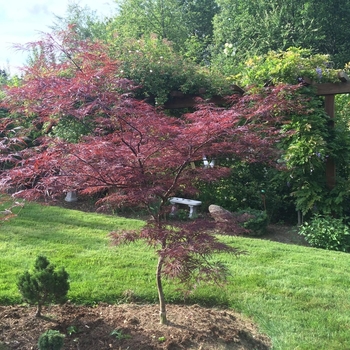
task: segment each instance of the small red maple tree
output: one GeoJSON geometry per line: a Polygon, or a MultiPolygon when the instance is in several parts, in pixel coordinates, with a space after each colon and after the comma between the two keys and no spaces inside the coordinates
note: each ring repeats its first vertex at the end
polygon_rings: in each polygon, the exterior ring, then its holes
{"type": "Polygon", "coordinates": [[[201,181],[209,181],[228,175],[231,169],[220,166],[220,159],[233,158],[247,161],[272,162],[276,157],[276,125],[289,114],[304,109],[301,102],[286,98],[295,88],[282,86],[270,88],[265,94],[248,94],[242,97],[234,95],[228,98],[228,108],[220,108],[202,101],[195,112],[186,114],[179,118],[170,117],[147,103],[134,99],[131,94],[135,86],[129,81],[118,77],[119,64],[107,55],[108,49],[102,43],[77,41],[73,30],[61,33],[59,40],[50,36],[38,43],[40,55],[31,66],[26,67],[23,82],[20,86],[8,89],[5,105],[10,111],[32,118],[34,127],[41,126],[44,134],[68,115],[81,121],[88,120],[93,126],[93,131],[80,139],[79,143],[71,143],[57,138],[43,137],[38,140],[36,146],[17,153],[13,167],[2,174],[1,186],[19,188],[17,195],[31,200],[42,196],[59,197],[66,191],[76,191],[83,195],[105,194],[96,204],[101,208],[105,205],[114,206],[133,205],[147,208],[152,218],[140,233],[120,232],[111,233],[115,244],[141,238],[157,249],[158,258],[157,273],[157,285],[159,294],[161,322],[166,323],[165,300],[161,280],[164,274],[186,283],[201,279],[218,281],[224,279],[227,271],[221,265],[211,263],[208,257],[215,253],[224,251],[237,253],[236,249],[220,242],[198,223],[171,229],[162,219],[169,209],[169,198],[180,193],[186,195],[196,195],[196,184],[201,181]],[[217,165],[211,169],[205,169],[201,166],[203,155],[215,159],[217,165]]]}

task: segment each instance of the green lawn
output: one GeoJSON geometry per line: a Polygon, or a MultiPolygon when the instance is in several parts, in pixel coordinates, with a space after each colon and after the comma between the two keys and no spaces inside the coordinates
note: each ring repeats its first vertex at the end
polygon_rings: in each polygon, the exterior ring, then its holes
{"type": "MultiPolygon", "coordinates": [[[[176,290],[176,286],[166,282],[165,291],[168,302],[181,303],[197,303],[208,306],[223,306],[232,308],[252,318],[262,331],[271,337],[275,349],[316,349],[350,349],[350,255],[343,253],[253,239],[222,236],[222,240],[248,252],[238,258],[227,254],[217,256],[228,265],[232,273],[229,283],[224,289],[210,286],[200,286],[186,301],[176,290]]],[[[101,301],[111,303],[125,302],[125,291],[137,301],[150,302],[157,302],[155,279],[156,256],[146,245],[140,242],[120,247],[112,247],[107,236],[110,231],[125,228],[138,228],[144,225],[142,221],[75,211],[60,208],[27,204],[14,219],[0,224],[0,304],[4,305],[21,303],[21,298],[16,287],[16,279],[18,274],[32,267],[37,254],[45,254],[57,267],[64,266],[70,275],[71,288],[69,294],[70,300],[75,303],[93,304],[101,301]]]]}

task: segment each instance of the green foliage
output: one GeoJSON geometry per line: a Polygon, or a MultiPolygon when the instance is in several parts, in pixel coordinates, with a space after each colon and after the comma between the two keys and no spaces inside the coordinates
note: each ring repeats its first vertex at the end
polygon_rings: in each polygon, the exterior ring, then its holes
{"type": "Polygon", "coordinates": [[[67,328],[67,334],[70,335],[74,334],[79,333],[79,328],[77,326],[73,325],[68,327],[67,328]]]}
{"type": "Polygon", "coordinates": [[[148,36],[155,33],[159,38],[168,40],[172,42],[176,51],[184,52],[184,44],[191,36],[196,36],[199,41],[206,42],[206,38],[212,36],[213,29],[212,20],[215,14],[219,10],[215,0],[204,0],[200,1],[194,0],[117,0],[119,10],[118,15],[114,17],[110,24],[111,32],[118,33],[117,35],[124,38],[132,38],[139,39],[143,36],[148,36]]]}
{"type": "Polygon", "coordinates": [[[38,346],[39,350],[60,350],[63,348],[64,342],[64,335],[59,332],[60,331],[54,330],[48,330],[39,336],[38,346]]]}
{"type": "Polygon", "coordinates": [[[284,152],[280,162],[286,166],[286,170],[283,174],[287,183],[296,202],[296,209],[301,211],[305,214],[316,210],[320,213],[327,214],[333,213],[340,216],[345,214],[348,209],[347,205],[349,193],[348,187],[350,174],[349,170],[350,142],[350,135],[348,127],[341,120],[335,119],[335,127],[328,127],[329,119],[324,110],[321,98],[312,97],[309,101],[309,109],[310,113],[302,116],[296,115],[292,117],[290,123],[283,126],[281,131],[285,135],[280,145],[284,152]],[[326,168],[328,160],[333,159],[338,170],[335,188],[330,188],[326,182],[326,168]]]}
{"type": "Polygon", "coordinates": [[[166,40],[162,40],[152,35],[138,40],[134,39],[114,41],[113,54],[121,61],[121,65],[119,75],[132,80],[139,86],[138,96],[154,99],[157,105],[162,105],[170,98],[172,92],[178,92],[186,94],[197,94],[204,90],[206,95],[220,95],[229,91],[229,84],[221,75],[211,73],[208,69],[202,68],[183,58],[180,54],[176,53],[171,44],[166,40]]]}
{"type": "Polygon", "coordinates": [[[189,210],[183,209],[178,209],[176,212],[176,219],[184,221],[186,221],[190,220],[189,215],[189,210]]]}
{"type": "Polygon", "coordinates": [[[1,69],[0,67],[0,88],[3,85],[7,84],[7,82],[9,79],[9,74],[5,69],[1,69]]]}
{"type": "Polygon", "coordinates": [[[264,54],[272,50],[285,50],[289,47],[294,46],[313,47],[308,43],[318,36],[317,29],[317,24],[312,18],[308,17],[308,13],[303,5],[293,1],[285,2],[257,0],[253,2],[238,0],[234,2],[231,0],[218,0],[221,10],[214,20],[214,43],[217,55],[214,59],[215,64],[221,63],[232,71],[237,64],[252,56],[264,54]],[[233,55],[229,55],[229,63],[226,55],[223,51],[225,43],[233,45],[235,49],[233,55]]]}
{"type": "Polygon", "coordinates": [[[179,48],[187,37],[188,29],[186,26],[185,14],[179,0],[147,0],[143,1],[139,0],[118,0],[119,11],[119,15],[114,18],[113,28],[124,38],[127,37],[139,38],[143,35],[155,34],[162,39],[166,39],[171,41],[179,48]]]}
{"type": "MultiPolygon", "coordinates": [[[[292,194],[296,199],[296,206],[297,210],[302,210],[304,214],[313,209],[315,205],[321,206],[325,203],[322,200],[328,191],[326,187],[325,170],[326,162],[331,153],[327,140],[329,135],[329,131],[327,127],[328,116],[324,112],[321,101],[314,98],[310,102],[310,109],[312,113],[302,116],[294,115],[289,123],[283,126],[281,131],[285,135],[280,145],[284,152],[280,162],[286,166],[287,170],[284,174],[286,182],[290,188],[292,194]]],[[[326,210],[326,208],[319,207],[319,210],[326,210]]]]}
{"type": "Polygon", "coordinates": [[[192,62],[206,66],[210,63],[210,54],[209,50],[210,44],[212,39],[208,36],[204,37],[200,37],[197,35],[192,35],[185,41],[182,47],[180,52],[183,56],[185,58],[192,62]]]}
{"type": "MultiPolygon", "coordinates": [[[[337,76],[338,70],[333,69],[333,64],[329,55],[319,54],[312,54],[312,50],[293,47],[291,47],[284,51],[280,50],[276,51],[269,51],[266,55],[253,56],[246,60],[243,64],[239,65],[238,71],[239,73],[230,77],[230,80],[242,86],[253,85],[262,86],[267,83],[271,83],[275,84],[282,83],[296,84],[302,81],[303,78],[307,78],[315,82],[335,82],[339,81],[337,76]]],[[[225,47],[229,55],[233,48],[225,47]]]]}
{"type": "Polygon", "coordinates": [[[297,1],[270,1],[258,0],[254,1],[234,0],[216,0],[221,9],[214,19],[214,52],[213,63],[220,68],[232,73],[238,64],[250,57],[266,54],[270,51],[286,50],[290,47],[298,47],[309,48],[314,52],[331,55],[331,60],[335,62],[335,67],[343,67],[344,63],[348,61],[349,53],[349,33],[346,29],[348,25],[347,18],[350,13],[350,2],[343,2],[341,7],[338,2],[330,1],[305,0],[297,1]],[[235,53],[228,62],[227,57],[223,52],[225,43],[232,44],[235,48],[235,53]]]}
{"type": "MultiPolygon", "coordinates": [[[[350,170],[350,135],[346,113],[348,102],[348,97],[337,97],[337,106],[346,108],[338,114],[335,120],[335,127],[330,127],[330,120],[324,109],[324,102],[323,98],[316,96],[312,88],[303,87],[298,92],[306,97],[304,103],[306,108],[302,114],[292,114],[288,122],[280,126],[282,139],[279,144],[282,154],[278,161],[282,172],[275,179],[275,184],[285,184],[288,188],[290,195],[294,198],[296,209],[302,211],[304,215],[316,211],[326,214],[332,213],[340,216],[347,212],[348,206],[350,170]],[[330,159],[334,160],[337,170],[337,179],[336,186],[331,190],[326,182],[326,166],[330,159]]],[[[328,82],[337,80],[337,71],[331,68],[330,56],[324,55],[312,55],[310,50],[295,48],[291,48],[286,51],[270,52],[263,56],[257,56],[250,58],[242,68],[240,73],[230,79],[243,85],[255,84],[261,87],[267,83],[277,84],[282,82],[293,84],[297,83],[299,78],[308,78],[316,82],[328,82]]],[[[295,99],[296,96],[284,95],[285,99],[295,99]]],[[[228,45],[226,50],[233,50],[228,45]]]]}
{"type": "Polygon", "coordinates": [[[266,233],[268,223],[269,223],[268,217],[266,212],[264,211],[257,210],[251,209],[246,209],[236,213],[237,215],[246,217],[249,219],[244,221],[243,226],[245,228],[249,230],[249,235],[252,236],[260,236],[266,233]]]}
{"type": "Polygon", "coordinates": [[[55,126],[53,126],[51,131],[50,136],[62,138],[64,140],[75,143],[79,141],[81,137],[88,134],[92,132],[93,124],[86,120],[80,120],[71,116],[67,116],[60,119],[59,123],[55,126]]]}
{"type": "Polygon", "coordinates": [[[231,161],[225,160],[224,163],[231,166],[231,175],[229,178],[225,178],[209,183],[204,183],[200,184],[200,191],[199,200],[203,201],[204,207],[214,203],[232,212],[234,212],[245,208],[248,206],[255,209],[263,209],[263,204],[260,193],[262,189],[266,189],[267,181],[269,177],[267,170],[262,164],[249,164],[238,161],[231,161]]]}
{"type": "Polygon", "coordinates": [[[293,223],[296,219],[295,212],[295,206],[289,194],[289,189],[284,176],[281,176],[280,172],[274,168],[254,163],[251,164],[237,161],[230,161],[231,167],[231,174],[228,178],[224,178],[210,183],[202,183],[199,185],[200,189],[199,200],[203,201],[203,207],[207,207],[211,204],[216,204],[232,212],[243,210],[248,207],[253,209],[266,211],[270,222],[277,222],[281,221],[293,223]]]}
{"type": "Polygon", "coordinates": [[[36,317],[41,315],[41,307],[49,303],[62,303],[66,301],[66,297],[69,289],[69,284],[68,280],[69,276],[63,267],[59,271],[55,271],[55,266],[51,264],[45,256],[38,255],[34,265],[34,270],[31,274],[28,270],[19,276],[17,284],[20,292],[24,300],[29,303],[38,305],[36,317]]]}
{"type": "Polygon", "coordinates": [[[343,219],[339,219],[328,216],[323,216],[315,214],[311,219],[310,223],[306,222],[301,226],[299,230],[299,234],[305,237],[306,241],[312,246],[318,248],[348,252],[350,249],[350,229],[348,225],[343,222],[343,219]]]}
{"type": "MultiPolygon", "coordinates": [[[[317,25],[318,29],[312,33],[311,39],[312,38],[310,47],[313,47],[316,51],[326,53],[332,55],[332,59],[337,67],[342,67],[349,59],[349,51],[350,47],[349,40],[349,33],[346,29],[348,26],[347,19],[350,14],[350,3],[347,1],[341,3],[341,7],[336,1],[329,1],[305,0],[304,8],[308,17],[313,19],[313,22],[317,25]]],[[[309,46],[304,45],[304,47],[309,47],[309,46]]]]}
{"type": "Polygon", "coordinates": [[[113,330],[110,334],[110,335],[115,337],[118,340],[129,339],[132,337],[128,334],[124,334],[122,329],[117,329],[113,330]]]}
{"type": "Polygon", "coordinates": [[[100,19],[96,11],[92,10],[87,6],[81,6],[77,3],[69,3],[66,12],[64,16],[55,15],[55,20],[51,26],[51,28],[54,32],[58,32],[64,30],[69,26],[74,26],[75,33],[82,39],[106,39],[107,35],[107,25],[104,21],[100,19]]]}

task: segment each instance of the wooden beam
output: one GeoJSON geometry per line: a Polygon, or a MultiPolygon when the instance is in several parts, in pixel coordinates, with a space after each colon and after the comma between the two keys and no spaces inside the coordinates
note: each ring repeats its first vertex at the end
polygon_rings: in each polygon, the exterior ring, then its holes
{"type": "MultiPolygon", "coordinates": [[[[183,96],[177,96],[170,99],[164,103],[163,107],[166,109],[173,109],[188,108],[192,108],[199,104],[198,103],[197,98],[201,96],[193,95],[185,95],[183,96]]],[[[207,102],[212,103],[213,103],[218,106],[222,106],[226,104],[227,104],[227,100],[223,97],[219,96],[213,96],[212,98],[208,99],[206,99],[207,102]]]]}
{"type": "Polygon", "coordinates": [[[343,71],[339,71],[337,75],[340,82],[334,83],[316,83],[307,77],[304,77],[301,79],[302,83],[306,86],[312,86],[316,88],[316,94],[322,96],[340,94],[346,93],[350,93],[350,77],[343,71]]]}
{"type": "Polygon", "coordinates": [[[341,82],[337,83],[328,83],[314,84],[314,85],[316,89],[316,94],[325,96],[328,95],[342,94],[346,93],[350,93],[350,82],[341,82]]]}
{"type": "Polygon", "coordinates": [[[233,84],[229,87],[231,87],[231,89],[234,93],[238,93],[242,95],[246,92],[239,86],[235,84],[233,84]]]}
{"type": "MultiPolygon", "coordinates": [[[[200,97],[203,98],[203,94],[205,94],[206,90],[201,88],[197,94],[187,95],[179,91],[173,91],[169,94],[171,98],[166,101],[163,106],[166,110],[167,109],[194,108],[198,103],[196,98],[200,97]]],[[[212,103],[219,106],[224,106],[227,102],[225,97],[219,96],[213,96],[209,99],[206,99],[207,102],[212,103]]],[[[238,94],[242,95],[246,92],[242,88],[234,84],[230,86],[232,94],[238,94]]]]}

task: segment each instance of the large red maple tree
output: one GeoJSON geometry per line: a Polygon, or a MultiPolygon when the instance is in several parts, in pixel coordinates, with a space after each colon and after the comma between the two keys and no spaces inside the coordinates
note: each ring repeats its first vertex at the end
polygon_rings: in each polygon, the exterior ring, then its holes
{"type": "Polygon", "coordinates": [[[23,81],[19,86],[8,88],[3,104],[16,118],[16,122],[24,125],[41,136],[31,142],[31,146],[21,150],[17,147],[15,156],[9,158],[9,151],[1,161],[6,162],[8,169],[3,171],[0,184],[3,189],[10,187],[17,190],[15,195],[29,199],[41,197],[60,197],[66,191],[76,191],[81,195],[101,194],[100,199],[96,203],[98,207],[108,206],[115,207],[129,205],[147,207],[152,218],[140,234],[114,232],[112,236],[115,243],[143,238],[156,247],[158,255],[157,281],[160,303],[161,322],[166,323],[165,303],[161,275],[166,274],[186,283],[201,278],[219,280],[225,277],[225,268],[209,262],[208,256],[216,252],[225,251],[238,252],[233,248],[221,243],[199,225],[188,227],[169,228],[163,220],[169,207],[169,198],[175,195],[196,196],[196,185],[201,181],[210,181],[228,175],[231,169],[220,166],[220,159],[234,158],[250,162],[275,162],[277,149],[275,145],[278,138],[278,125],[292,113],[300,113],[304,108],[302,101],[291,97],[296,87],[288,86],[271,87],[263,93],[252,93],[242,96],[234,95],[227,98],[227,106],[223,108],[199,100],[197,110],[177,118],[168,116],[160,109],[133,98],[134,84],[118,75],[120,64],[108,55],[108,47],[101,43],[77,40],[73,28],[55,37],[48,35],[40,42],[29,44],[30,49],[35,47],[36,59],[24,69],[23,81]],[[50,137],[50,131],[67,117],[88,123],[91,131],[73,143],[57,137],[50,137]],[[203,156],[215,160],[215,168],[205,169],[202,165],[203,156]]]}

